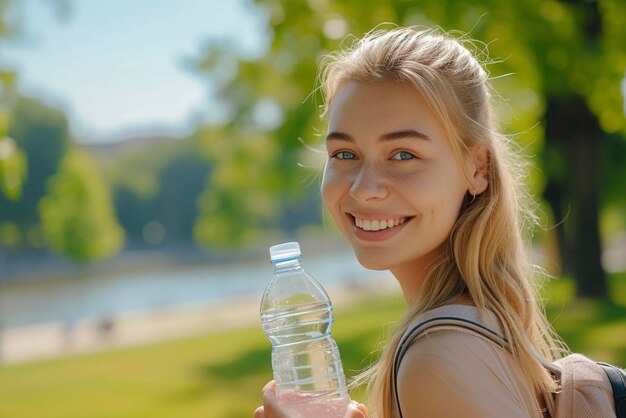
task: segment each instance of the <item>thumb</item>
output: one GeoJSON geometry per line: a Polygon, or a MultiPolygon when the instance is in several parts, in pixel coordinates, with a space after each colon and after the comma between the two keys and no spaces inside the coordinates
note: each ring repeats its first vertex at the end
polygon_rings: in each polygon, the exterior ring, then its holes
{"type": "Polygon", "coordinates": [[[264,387],[262,392],[264,405],[263,406],[265,416],[269,417],[280,418],[287,418],[287,415],[281,407],[276,393],[276,383],[272,380],[264,387]]]}
{"type": "Polygon", "coordinates": [[[366,408],[365,405],[359,403],[355,401],[352,401],[348,406],[346,414],[344,418],[366,418],[368,417],[368,413],[366,408]]]}

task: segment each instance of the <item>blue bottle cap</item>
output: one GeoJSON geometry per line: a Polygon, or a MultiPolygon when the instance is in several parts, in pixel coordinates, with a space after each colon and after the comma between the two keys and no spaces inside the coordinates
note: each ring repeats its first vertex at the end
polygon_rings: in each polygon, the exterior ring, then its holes
{"type": "Polygon", "coordinates": [[[299,244],[298,242],[289,242],[284,244],[275,245],[270,247],[270,254],[272,264],[301,258],[302,257],[299,244]]]}

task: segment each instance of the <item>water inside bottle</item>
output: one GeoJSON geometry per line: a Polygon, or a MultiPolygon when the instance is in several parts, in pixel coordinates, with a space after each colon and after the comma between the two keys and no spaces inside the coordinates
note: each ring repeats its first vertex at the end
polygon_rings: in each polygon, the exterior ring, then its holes
{"type": "Polygon", "coordinates": [[[331,393],[345,390],[345,379],[343,375],[341,361],[336,343],[329,335],[318,339],[297,343],[283,345],[275,347],[272,353],[272,365],[278,388],[282,391],[295,390],[300,392],[313,394],[317,397],[326,396],[331,393]]]}
{"type": "Polygon", "coordinates": [[[350,399],[346,396],[331,396],[323,397],[306,394],[298,393],[294,391],[287,391],[279,394],[279,399],[290,418],[344,418],[350,399]]]}
{"type": "Polygon", "coordinates": [[[330,333],[330,329],[333,321],[332,316],[332,308],[329,304],[322,302],[314,302],[306,304],[268,310],[261,314],[261,320],[264,331],[274,346],[293,343],[313,339],[320,338],[330,333]]]}

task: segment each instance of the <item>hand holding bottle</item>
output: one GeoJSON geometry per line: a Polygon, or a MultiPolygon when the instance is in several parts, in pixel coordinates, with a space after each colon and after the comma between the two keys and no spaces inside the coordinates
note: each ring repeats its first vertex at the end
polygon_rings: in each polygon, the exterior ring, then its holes
{"type": "MultiPolygon", "coordinates": [[[[274,381],[270,381],[263,389],[263,405],[255,410],[254,414],[254,418],[291,418],[281,407],[276,394],[276,385],[274,381]]],[[[358,404],[355,400],[349,403],[344,418],[368,418],[367,408],[362,404],[358,404]]]]}

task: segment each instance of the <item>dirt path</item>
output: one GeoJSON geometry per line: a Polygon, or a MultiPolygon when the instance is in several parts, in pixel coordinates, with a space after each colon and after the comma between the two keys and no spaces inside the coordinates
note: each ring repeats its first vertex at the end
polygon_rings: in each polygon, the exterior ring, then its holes
{"type": "MultiPolygon", "coordinates": [[[[4,330],[0,335],[0,364],[16,364],[42,359],[66,356],[145,344],[196,335],[200,335],[239,327],[259,325],[259,312],[260,294],[236,299],[208,306],[162,310],[148,313],[81,321],[74,324],[52,323],[4,330]]],[[[393,279],[385,277],[378,281],[369,281],[363,284],[351,283],[330,287],[328,291],[336,308],[343,308],[373,294],[390,293],[399,291],[393,279]]]]}

